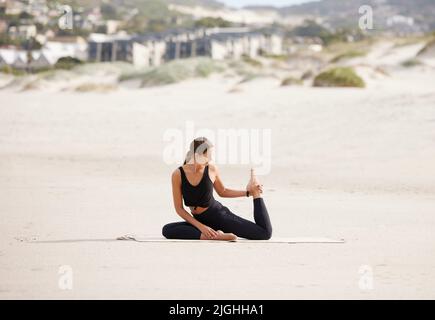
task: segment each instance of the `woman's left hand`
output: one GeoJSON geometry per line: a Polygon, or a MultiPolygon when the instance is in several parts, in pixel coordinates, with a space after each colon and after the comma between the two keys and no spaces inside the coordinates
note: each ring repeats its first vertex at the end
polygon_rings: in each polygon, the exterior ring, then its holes
{"type": "Polygon", "coordinates": [[[263,186],[262,184],[258,184],[254,186],[256,192],[257,191],[261,193],[263,193],[263,186]]]}

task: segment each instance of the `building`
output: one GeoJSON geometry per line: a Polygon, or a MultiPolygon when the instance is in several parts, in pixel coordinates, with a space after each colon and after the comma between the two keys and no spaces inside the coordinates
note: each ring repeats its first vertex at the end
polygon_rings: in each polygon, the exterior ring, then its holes
{"type": "Polygon", "coordinates": [[[124,33],[119,33],[115,35],[97,34],[95,33],[90,35],[88,42],[88,60],[96,62],[104,62],[123,61],[130,62],[137,66],[157,66],[163,63],[166,50],[166,43],[161,38],[152,35],[138,36],[131,36],[124,33]]]}
{"type": "Polygon", "coordinates": [[[22,2],[18,1],[6,0],[5,3],[5,8],[4,10],[6,15],[18,15],[25,11],[26,7],[26,5],[22,2]]]}
{"type": "Polygon", "coordinates": [[[18,69],[23,69],[27,68],[27,53],[28,52],[19,50],[13,49],[0,49],[0,65],[1,67],[8,66],[18,69]]]}
{"type": "Polygon", "coordinates": [[[102,62],[125,61],[132,62],[132,36],[128,35],[124,33],[119,33],[114,35],[110,35],[94,33],[89,36],[88,41],[88,60],[95,62],[102,62]]]}
{"type": "Polygon", "coordinates": [[[8,49],[0,49],[0,67],[9,66],[16,69],[31,69],[36,70],[38,69],[49,68],[55,65],[60,58],[65,57],[76,57],[73,52],[60,48],[56,45],[48,43],[40,50],[27,51],[23,50],[18,50],[14,48],[8,49]]]}
{"type": "Polygon", "coordinates": [[[165,54],[167,45],[164,40],[154,36],[138,36],[132,39],[132,44],[133,48],[132,55],[132,62],[135,66],[140,67],[145,67],[158,66],[164,63],[165,54]]]}
{"type": "Polygon", "coordinates": [[[213,28],[204,30],[202,33],[191,34],[185,33],[177,37],[171,37],[167,44],[166,60],[172,60],[198,56],[207,56],[217,60],[230,59],[239,59],[244,56],[254,58],[261,54],[275,55],[279,55],[283,53],[283,38],[279,34],[271,33],[267,34],[259,31],[252,31],[248,28],[213,28]]]}
{"type": "Polygon", "coordinates": [[[88,45],[87,41],[83,38],[79,36],[65,36],[61,37],[53,37],[48,39],[43,48],[48,52],[52,52],[55,56],[60,57],[71,57],[76,58],[82,61],[88,60],[88,45]]]}
{"type": "Polygon", "coordinates": [[[253,31],[247,28],[214,28],[210,29],[184,30],[167,31],[160,33],[141,35],[129,35],[122,33],[111,35],[94,33],[88,37],[88,57],[90,61],[100,62],[123,61],[130,62],[137,66],[157,66],[168,61],[199,56],[204,57],[210,57],[217,60],[230,59],[239,59],[245,56],[254,58],[261,54],[274,55],[281,55],[283,51],[283,37],[277,33],[253,31]]]}
{"type": "Polygon", "coordinates": [[[26,11],[34,17],[34,21],[43,24],[47,24],[49,21],[48,17],[48,13],[49,9],[47,5],[46,0],[28,0],[28,5],[27,3],[26,11]]]}
{"type": "Polygon", "coordinates": [[[19,38],[28,39],[37,35],[37,29],[35,25],[21,25],[19,26],[12,26],[10,27],[8,32],[10,37],[13,38],[19,38]]]}

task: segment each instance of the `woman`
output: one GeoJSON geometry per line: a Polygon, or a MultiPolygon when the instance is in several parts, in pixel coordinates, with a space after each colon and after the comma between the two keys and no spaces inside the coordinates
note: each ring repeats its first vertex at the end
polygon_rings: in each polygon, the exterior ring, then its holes
{"type": "Polygon", "coordinates": [[[262,198],[262,189],[251,169],[251,178],[245,190],[234,190],[225,188],[219,174],[218,168],[214,165],[210,164],[212,144],[205,138],[197,138],[192,142],[184,164],[172,173],[173,201],[176,213],[186,221],[166,224],[162,231],[163,236],[169,239],[230,240],[235,240],[239,237],[255,240],[269,240],[272,234],[272,228],[269,216],[264,202],[262,198]],[[255,223],[238,216],[233,213],[213,197],[213,187],[220,197],[228,198],[243,197],[253,197],[255,223]],[[183,206],[183,198],[185,206],[190,208],[190,215],[183,206]]]}

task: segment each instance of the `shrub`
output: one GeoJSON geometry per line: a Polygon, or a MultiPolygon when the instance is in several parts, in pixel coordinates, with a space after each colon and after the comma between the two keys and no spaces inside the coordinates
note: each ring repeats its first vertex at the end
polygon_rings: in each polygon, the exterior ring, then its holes
{"type": "Polygon", "coordinates": [[[69,70],[73,68],[78,65],[82,64],[82,61],[76,58],[70,57],[61,57],[63,58],[59,58],[54,67],[57,69],[60,69],[69,70]]]}
{"type": "Polygon", "coordinates": [[[264,65],[261,62],[248,56],[245,55],[242,57],[244,62],[254,67],[261,67],[264,65]]]}
{"type": "Polygon", "coordinates": [[[418,52],[417,56],[423,55],[424,54],[430,51],[431,49],[431,48],[435,47],[435,38],[434,38],[427,42],[427,44],[418,52]]]}
{"type": "Polygon", "coordinates": [[[356,74],[352,68],[345,68],[341,67],[339,68],[334,68],[323,72],[319,74],[315,77],[313,85],[316,87],[357,87],[361,88],[365,87],[365,83],[363,79],[356,74]]]}
{"type": "Polygon", "coordinates": [[[302,80],[291,77],[286,77],[288,78],[283,79],[281,83],[281,86],[286,86],[299,85],[303,84],[303,82],[302,80]]]}
{"type": "Polygon", "coordinates": [[[412,59],[411,59],[404,61],[401,65],[404,67],[412,67],[417,66],[422,64],[420,60],[414,58],[412,59]]]}
{"type": "Polygon", "coordinates": [[[9,74],[17,76],[25,75],[27,73],[23,70],[16,69],[8,65],[5,65],[1,67],[0,70],[1,73],[9,74]]]}
{"type": "Polygon", "coordinates": [[[305,72],[304,72],[302,76],[301,75],[301,79],[302,81],[306,80],[311,79],[314,75],[313,71],[309,70],[305,72]]]}

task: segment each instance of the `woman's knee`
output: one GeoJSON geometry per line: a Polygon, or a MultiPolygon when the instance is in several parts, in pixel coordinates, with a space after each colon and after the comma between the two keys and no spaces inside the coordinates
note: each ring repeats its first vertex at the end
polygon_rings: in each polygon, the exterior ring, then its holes
{"type": "Polygon", "coordinates": [[[259,239],[257,240],[269,240],[272,236],[272,229],[270,228],[271,229],[266,229],[259,235],[259,239]]]}
{"type": "Polygon", "coordinates": [[[169,239],[173,237],[173,224],[171,223],[164,225],[162,229],[162,234],[165,238],[169,239]]]}

